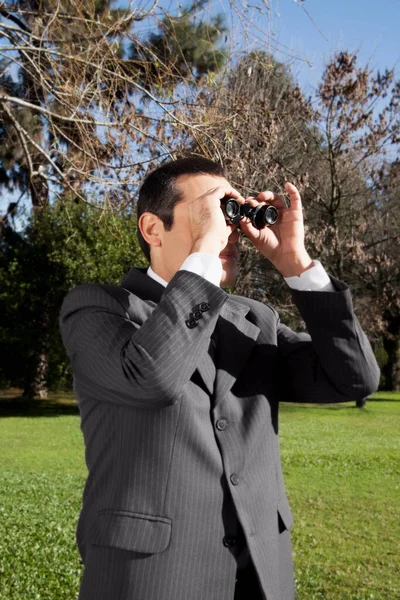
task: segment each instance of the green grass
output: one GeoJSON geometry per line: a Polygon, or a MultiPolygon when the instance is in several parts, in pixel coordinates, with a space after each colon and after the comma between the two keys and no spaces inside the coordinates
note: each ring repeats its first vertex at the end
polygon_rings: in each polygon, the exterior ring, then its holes
{"type": "Polygon", "coordinates": [[[299,599],[365,600],[370,599],[390,600],[400,598],[399,553],[400,525],[399,521],[400,505],[399,431],[400,425],[400,394],[378,395],[361,410],[350,404],[325,407],[286,405],[282,407],[281,424],[281,448],[287,490],[295,518],[293,533],[294,556],[296,567],[296,580],[299,599]]]}
{"type": "MultiPolygon", "coordinates": [[[[292,535],[296,570],[297,600],[393,600],[400,597],[399,565],[400,513],[399,442],[400,394],[381,394],[368,402],[365,409],[357,409],[351,404],[329,407],[282,405],[280,426],[281,448],[287,488],[295,519],[292,535]]],[[[78,414],[70,396],[53,398],[54,403],[26,406],[17,401],[0,399],[0,434],[1,444],[0,469],[0,600],[74,600],[82,573],[74,537],[86,472],[78,414]]]]}
{"type": "Polygon", "coordinates": [[[81,575],[81,565],[75,545],[75,528],[81,502],[82,489],[86,474],[79,420],[76,407],[71,402],[53,406],[30,407],[14,402],[1,405],[0,432],[1,447],[0,470],[0,600],[73,600],[76,596],[81,575]]]}

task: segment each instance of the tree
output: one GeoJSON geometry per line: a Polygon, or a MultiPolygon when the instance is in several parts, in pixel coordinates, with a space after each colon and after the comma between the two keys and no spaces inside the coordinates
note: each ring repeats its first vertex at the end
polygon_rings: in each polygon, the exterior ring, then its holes
{"type": "Polygon", "coordinates": [[[147,40],[143,42],[137,39],[131,44],[130,57],[139,73],[144,85],[150,89],[167,90],[175,87],[185,81],[197,86],[205,76],[221,71],[227,58],[226,49],[217,47],[221,37],[227,30],[222,16],[218,13],[209,23],[193,19],[193,11],[206,2],[202,1],[186,8],[178,17],[166,15],[159,24],[157,33],[151,33],[147,40]],[[168,69],[161,69],[159,65],[169,65],[168,69]]]}
{"type": "Polygon", "coordinates": [[[2,2],[0,6],[0,39],[3,43],[0,82],[0,134],[2,143],[0,157],[0,184],[19,189],[29,195],[34,207],[46,205],[49,195],[71,191],[83,199],[88,190],[113,197],[117,191],[120,202],[128,202],[135,182],[149,160],[155,160],[161,155],[171,155],[173,148],[167,132],[175,132],[178,138],[181,131],[195,126],[190,121],[180,118],[179,111],[167,102],[178,83],[181,90],[222,65],[226,54],[217,46],[224,29],[220,15],[207,22],[197,16],[205,1],[190,5],[179,18],[157,9],[157,2],[147,10],[139,8],[112,9],[110,0],[82,2],[78,0],[59,5],[55,12],[49,0],[20,0],[12,3],[2,2]],[[135,32],[136,24],[145,22],[154,32],[145,40],[135,32]]]}
{"type": "MultiPolygon", "coordinates": [[[[244,58],[221,84],[221,93],[215,92],[203,117],[213,123],[213,143],[206,146],[211,156],[220,155],[233,176],[233,182],[247,195],[268,188],[278,191],[286,178],[297,184],[302,194],[306,220],[306,240],[311,255],[320,258],[329,272],[347,282],[351,287],[357,313],[375,346],[379,347],[383,335],[385,347],[392,352],[397,343],[397,332],[398,264],[394,243],[399,237],[397,164],[390,161],[400,142],[400,83],[395,80],[393,70],[373,74],[368,67],[358,67],[356,56],[345,53],[335,55],[329,62],[324,73],[315,99],[305,100],[287,68],[265,54],[252,53],[244,58]]],[[[287,323],[298,326],[287,287],[266,261],[245,244],[241,259],[241,276],[235,291],[264,300],[274,301],[287,323]]],[[[398,365],[398,359],[392,356],[387,365],[398,365]]]]}
{"type": "Polygon", "coordinates": [[[379,299],[385,300],[382,308],[385,327],[382,333],[383,346],[386,352],[387,359],[382,366],[383,375],[386,389],[393,390],[400,390],[400,266],[398,252],[400,241],[400,162],[396,159],[394,162],[384,165],[380,172],[380,183],[377,195],[380,217],[376,224],[376,236],[369,249],[375,260],[377,285],[379,286],[379,299]]]}
{"type": "MultiPolygon", "coordinates": [[[[397,260],[393,253],[393,242],[400,234],[397,217],[399,208],[394,174],[396,166],[386,167],[391,155],[398,150],[400,139],[400,82],[394,79],[394,70],[372,73],[368,65],[361,67],[357,65],[357,55],[343,52],[334,56],[327,66],[319,86],[317,97],[319,109],[314,130],[322,141],[319,146],[314,168],[310,174],[310,184],[305,197],[307,213],[312,230],[312,246],[333,275],[345,280],[351,287],[358,315],[373,341],[378,345],[380,337],[391,325],[391,315],[397,314],[398,278],[396,274],[397,260]]],[[[394,365],[397,359],[391,359],[394,365]]]]}
{"type": "MultiPolygon", "coordinates": [[[[299,185],[305,182],[310,162],[310,153],[305,150],[316,142],[309,132],[309,123],[313,115],[313,110],[294,80],[288,67],[265,52],[252,52],[241,59],[212,93],[202,91],[199,105],[205,106],[203,119],[212,125],[212,139],[196,139],[194,150],[221,160],[227,168],[232,182],[244,196],[257,194],[264,189],[283,190],[283,183],[289,179],[299,185]]],[[[262,301],[269,301],[279,306],[282,316],[292,325],[296,324],[297,316],[285,283],[270,263],[258,254],[244,239],[241,245],[241,255],[239,275],[234,293],[247,295],[262,301]]]]}
{"type": "MultiPolygon", "coordinates": [[[[175,144],[171,134],[179,141],[181,132],[194,126],[192,122],[181,117],[180,110],[169,103],[179,82],[179,94],[206,73],[220,67],[224,58],[222,50],[215,48],[223,31],[221,17],[215,16],[208,22],[197,16],[205,2],[197,2],[186,9],[181,17],[173,17],[157,7],[157,1],[149,8],[113,9],[109,0],[79,0],[58,4],[55,11],[50,0],[19,0],[0,3],[0,41],[3,58],[0,64],[0,188],[10,193],[20,191],[19,200],[13,197],[6,215],[0,218],[0,228],[8,244],[17,237],[11,235],[12,218],[22,197],[29,198],[36,215],[35,226],[17,247],[24,248],[24,260],[29,251],[41,254],[48,246],[47,242],[38,249],[30,238],[42,219],[44,223],[55,199],[69,197],[90,203],[93,197],[116,210],[129,205],[144,170],[163,156],[172,156],[175,144]],[[154,32],[148,40],[141,37],[134,28],[145,21],[154,32]],[[137,53],[133,59],[129,52],[144,47],[147,55],[137,53]],[[168,89],[156,83],[169,81],[168,89]],[[172,47],[168,36],[175,35],[172,47]]],[[[35,347],[37,374],[32,371],[31,378],[38,393],[45,394],[47,342],[38,331],[35,347]]],[[[54,318],[51,312],[52,301],[42,306],[41,331],[45,331],[54,318]]],[[[32,266],[39,256],[31,255],[32,266]]]]}
{"type": "Polygon", "coordinates": [[[142,262],[140,249],[135,235],[136,217],[126,209],[123,213],[106,211],[99,207],[69,198],[56,201],[45,211],[31,213],[22,234],[16,237],[11,227],[2,238],[0,248],[0,350],[3,359],[0,375],[0,382],[24,388],[24,396],[46,396],[48,386],[54,388],[69,381],[70,371],[58,330],[58,318],[62,300],[67,291],[76,284],[91,282],[118,283],[130,266],[142,262]]]}

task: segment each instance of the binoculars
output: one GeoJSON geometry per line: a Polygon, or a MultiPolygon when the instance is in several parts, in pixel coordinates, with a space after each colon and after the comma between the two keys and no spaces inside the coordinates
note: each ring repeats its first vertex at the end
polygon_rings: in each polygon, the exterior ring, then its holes
{"type": "Polygon", "coordinates": [[[253,208],[249,203],[241,204],[235,199],[228,196],[225,196],[221,201],[221,207],[226,218],[230,223],[235,224],[245,217],[249,218],[253,226],[258,229],[275,224],[278,219],[278,212],[275,206],[267,204],[259,205],[253,208]]]}

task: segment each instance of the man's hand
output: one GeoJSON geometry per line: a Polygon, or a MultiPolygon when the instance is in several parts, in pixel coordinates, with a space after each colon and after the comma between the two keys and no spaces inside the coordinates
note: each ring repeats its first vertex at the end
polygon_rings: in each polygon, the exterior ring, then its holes
{"type": "Polygon", "coordinates": [[[304,245],[304,231],[302,207],[300,195],[296,187],[290,183],[285,183],[285,189],[289,195],[291,206],[287,208],[281,196],[269,191],[261,192],[256,199],[250,198],[245,201],[254,206],[263,203],[273,204],[278,210],[278,220],[276,224],[259,230],[253,227],[249,219],[244,219],[239,223],[242,230],[255,246],[277,269],[285,277],[298,276],[313,265],[312,261],[307,252],[304,245]]]}
{"type": "Polygon", "coordinates": [[[226,195],[236,199],[241,205],[245,202],[243,197],[233,188],[228,184],[214,188],[202,196],[196,198],[188,204],[188,208],[189,224],[192,232],[193,242],[191,253],[198,252],[203,252],[218,255],[228,243],[228,239],[232,232],[238,226],[227,223],[221,207],[221,201],[226,195]]]}

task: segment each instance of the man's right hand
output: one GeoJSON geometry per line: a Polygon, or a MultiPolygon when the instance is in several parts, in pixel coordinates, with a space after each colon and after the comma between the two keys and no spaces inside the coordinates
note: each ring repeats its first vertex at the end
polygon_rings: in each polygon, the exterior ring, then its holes
{"type": "Polygon", "coordinates": [[[221,208],[221,201],[226,195],[236,199],[241,204],[245,202],[244,198],[233,188],[228,183],[210,190],[207,194],[199,197],[188,203],[188,212],[193,241],[191,253],[198,252],[219,255],[221,251],[225,248],[228,242],[228,238],[237,227],[237,225],[233,225],[226,221],[224,214],[221,208]]]}

